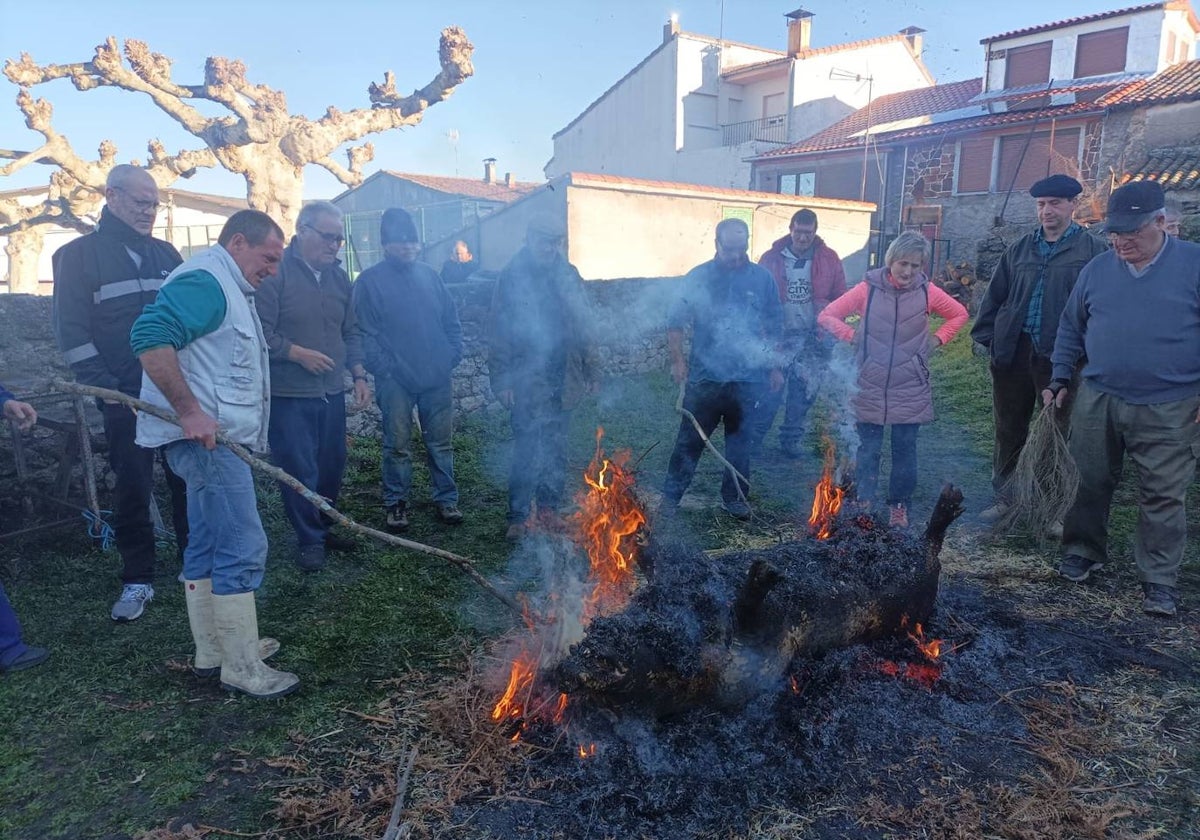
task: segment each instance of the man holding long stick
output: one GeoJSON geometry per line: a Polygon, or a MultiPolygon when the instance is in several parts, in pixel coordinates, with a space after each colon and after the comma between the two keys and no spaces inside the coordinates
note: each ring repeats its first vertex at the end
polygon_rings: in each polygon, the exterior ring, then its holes
{"type": "Polygon", "coordinates": [[[262,582],[268,543],[258,513],[250,467],[215,439],[219,428],[230,441],[262,451],[266,448],[270,395],[267,347],[253,301],[253,291],[279,267],[285,240],[280,227],[263,212],[248,210],[235,213],[223,227],[216,246],[186,261],[167,278],[157,299],[134,323],[130,342],[144,369],[142,399],[156,406],[173,408],[179,418],[179,427],[144,412],[138,416],[138,445],[165,448],[168,463],[187,483],[191,537],[182,563],[189,621],[196,646],[195,670],[209,674],[219,666],[222,687],[257,697],[279,697],[295,690],[300,682],[294,674],[274,670],[261,661],[279,646],[259,637],[254,593],[262,582]]]}

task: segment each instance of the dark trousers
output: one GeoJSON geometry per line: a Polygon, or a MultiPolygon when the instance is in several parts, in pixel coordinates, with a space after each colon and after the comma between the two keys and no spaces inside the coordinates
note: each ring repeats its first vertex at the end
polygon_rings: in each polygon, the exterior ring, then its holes
{"type": "MultiPolygon", "coordinates": [[[[757,435],[759,415],[755,407],[768,391],[761,383],[704,381],[687,385],[682,406],[694,415],[705,436],[709,438],[720,422],[724,422],[725,444],[725,457],[742,476],[749,479],[751,450],[757,435]]],[[[663,491],[664,504],[678,504],[693,479],[699,459],[705,447],[704,440],[689,419],[685,417],[681,420],[663,491]]],[[[723,474],[721,492],[723,501],[730,502],[739,499],[738,486],[727,467],[723,474]]],[[[740,481],[742,495],[748,495],[749,485],[740,481]]]]}
{"type": "MultiPolygon", "coordinates": [[[[920,424],[891,424],[891,474],[889,479],[888,504],[909,504],[917,482],[917,440],[920,424]]],[[[855,471],[856,491],[859,500],[873,501],[877,492],[884,432],[887,427],[875,424],[857,423],[860,442],[855,471]]]]}
{"type": "MultiPolygon", "coordinates": [[[[150,512],[150,503],[153,491],[156,450],[143,448],[136,444],[136,416],[127,406],[102,403],[101,408],[109,450],[108,459],[116,478],[114,497],[114,527],[117,548],[123,563],[121,578],[124,584],[148,584],[153,582],[155,555],[155,534],[150,512]]],[[[171,497],[171,517],[181,557],[187,544],[188,534],[186,487],[163,457],[162,464],[171,497]]]]}
{"type": "MultiPolygon", "coordinates": [[[[1050,358],[1036,353],[1029,335],[1023,332],[1019,339],[1013,364],[1008,368],[990,367],[993,393],[993,412],[995,429],[992,479],[993,489],[997,497],[1003,499],[1027,438],[1033,414],[1042,404],[1041,393],[1051,381],[1052,369],[1050,358]]],[[[1061,409],[1056,410],[1055,416],[1065,436],[1069,423],[1070,401],[1061,409]]],[[[1068,391],[1068,399],[1074,396],[1077,377],[1068,391]]]]}
{"type": "MultiPolygon", "coordinates": [[[[272,459],[275,464],[296,478],[306,487],[336,505],[346,465],[345,402],[343,395],[339,393],[323,398],[272,397],[268,435],[272,459]]],[[[285,513],[297,536],[300,546],[322,544],[329,528],[319,510],[295,491],[281,484],[281,493],[285,513]]]]}
{"type": "Polygon", "coordinates": [[[511,421],[514,443],[509,483],[509,506],[507,521],[511,524],[524,522],[529,516],[532,503],[536,500],[539,510],[556,510],[562,505],[565,489],[567,458],[567,440],[570,412],[563,409],[560,396],[538,399],[517,392],[511,412],[511,421]]]}

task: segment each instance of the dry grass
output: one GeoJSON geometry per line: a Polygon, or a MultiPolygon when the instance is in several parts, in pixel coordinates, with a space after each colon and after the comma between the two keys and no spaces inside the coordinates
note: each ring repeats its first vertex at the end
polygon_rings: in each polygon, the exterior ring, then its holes
{"type": "Polygon", "coordinates": [[[1056,408],[1051,404],[1038,411],[1031,422],[1027,439],[1022,449],[1009,486],[1011,506],[996,525],[997,532],[1009,532],[1021,526],[1038,539],[1044,539],[1052,526],[1060,525],[1074,501],[1080,481],[1078,469],[1069,451],[1066,439],[1060,426],[1056,408]]]}

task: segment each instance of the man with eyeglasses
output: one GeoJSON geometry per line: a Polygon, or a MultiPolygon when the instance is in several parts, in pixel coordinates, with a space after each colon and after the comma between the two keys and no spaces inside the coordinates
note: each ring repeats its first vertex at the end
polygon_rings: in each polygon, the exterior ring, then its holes
{"type": "Polygon", "coordinates": [[[463,522],[453,464],[453,412],[452,373],[462,357],[462,330],[455,303],[435,269],[419,261],[422,248],[419,235],[411,215],[401,208],[389,208],[383,213],[379,232],[385,259],[362,273],[355,282],[353,302],[362,333],[366,367],[376,379],[377,399],[383,418],[382,478],[385,527],[396,534],[407,530],[412,480],[413,412],[416,408],[433,488],[433,500],[438,520],[452,526],[463,522]]]}
{"type": "MultiPolygon", "coordinates": [[[[297,219],[296,234],[284,252],[278,273],[264,280],[256,295],[256,305],[270,355],[271,409],[269,423],[269,443],[273,461],[308,488],[336,505],[346,465],[346,429],[345,370],[353,376],[354,409],[361,410],[372,397],[364,367],[361,339],[353,306],[351,283],[337,256],[344,241],[342,211],[330,202],[320,201],[304,204],[297,219]]],[[[293,490],[281,484],[284,511],[298,539],[294,563],[304,572],[324,569],[327,550],[352,551],[356,543],[331,531],[321,512],[293,490]]]]}
{"type": "Polygon", "coordinates": [[[1186,494],[1195,477],[1200,434],[1200,246],[1165,234],[1164,192],[1155,182],[1135,182],[1114,190],[1109,199],[1105,227],[1113,249],[1092,260],[1082,271],[1064,310],[1052,354],[1053,379],[1042,393],[1043,403],[1064,406],[1072,390],[1070,451],[1081,475],[1077,497],[1064,522],[1060,576],[1081,583],[1106,562],[1109,509],[1127,453],[1137,469],[1139,511],[1132,550],[1144,593],[1142,608],[1148,615],[1173,616],[1177,608],[1177,584],[1187,536],[1186,494]],[[1084,363],[1077,386],[1071,376],[1081,359],[1084,363]]]}
{"type": "MultiPolygon", "coordinates": [[[[57,343],[79,383],[116,390],[135,397],[140,393],[142,369],[130,346],[130,328],[146,306],[153,303],[165,278],[183,261],[174,246],[151,235],[159,205],[158,186],[147,172],[133,165],[118,165],[110,171],[106,182],[104,207],[96,230],[61,247],[53,255],[54,296],[52,317],[57,343]]],[[[155,452],[135,445],[136,417],[132,410],[120,403],[100,402],[110,465],[116,477],[113,505],[116,545],[122,560],[122,591],[110,613],[114,622],[136,621],[154,596],[155,528],[151,513],[155,452]]],[[[163,468],[171,495],[171,516],[181,557],[188,539],[185,485],[163,460],[163,468]]]]}
{"type": "Polygon", "coordinates": [[[819,384],[830,358],[831,341],[816,326],[816,318],[828,304],[846,292],[845,272],[840,257],[817,235],[818,217],[814,211],[805,207],[792,216],[787,235],[775,241],[759,260],[759,265],[770,272],[776,283],[784,310],[783,352],[787,358],[785,390],[776,395],[769,395],[764,401],[756,435],[755,447],[759,446],[774,421],[780,402],[784,402],[784,418],[778,433],[781,453],[787,458],[801,458],[806,417],[816,398],[819,384]]]}
{"type": "MultiPolygon", "coordinates": [[[[1030,189],[1040,226],[1020,237],[1006,249],[994,271],[971,331],[972,339],[989,350],[993,401],[994,433],[992,482],[994,497],[992,504],[981,512],[980,518],[989,523],[1000,522],[1011,506],[1011,479],[1027,438],[1034,411],[1051,376],[1050,356],[1062,311],[1084,265],[1107,249],[1104,243],[1072,220],[1083,188],[1079,181],[1064,174],[1056,174],[1035,182],[1030,189]]],[[[1065,434],[1067,427],[1068,411],[1060,412],[1056,418],[1065,434]]],[[[1060,523],[1051,523],[1047,537],[1061,537],[1060,523]]]]}

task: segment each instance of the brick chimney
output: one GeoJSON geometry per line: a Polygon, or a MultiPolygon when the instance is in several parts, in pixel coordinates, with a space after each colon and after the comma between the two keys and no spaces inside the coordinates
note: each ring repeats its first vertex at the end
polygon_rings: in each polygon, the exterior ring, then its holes
{"type": "Polygon", "coordinates": [[[484,168],[483,182],[488,184],[495,183],[496,179],[496,158],[488,158],[483,160],[484,168]]]}
{"type": "Polygon", "coordinates": [[[669,20],[663,27],[663,43],[669,43],[680,31],[678,13],[671,13],[669,20]]]}
{"type": "Polygon", "coordinates": [[[914,26],[910,26],[900,31],[900,34],[904,35],[909,45],[910,50],[916,58],[920,58],[923,50],[923,33],[927,30],[914,26]]]}
{"type": "Polygon", "coordinates": [[[511,188],[515,185],[515,180],[513,175],[510,171],[505,174],[504,182],[507,187],[511,188]]]}
{"type": "Polygon", "coordinates": [[[801,52],[809,49],[811,36],[811,20],[814,13],[799,8],[784,15],[788,20],[788,41],[787,52],[790,57],[794,57],[801,52]]]}

